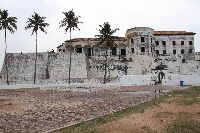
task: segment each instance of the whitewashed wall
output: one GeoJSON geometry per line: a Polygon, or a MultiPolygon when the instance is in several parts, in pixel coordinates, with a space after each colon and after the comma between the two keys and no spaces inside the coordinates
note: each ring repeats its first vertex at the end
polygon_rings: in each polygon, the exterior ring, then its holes
{"type": "Polygon", "coordinates": [[[125,75],[123,76],[122,76],[120,80],[120,84],[127,85],[153,85],[155,84],[154,77],[150,75],[125,75]]]}

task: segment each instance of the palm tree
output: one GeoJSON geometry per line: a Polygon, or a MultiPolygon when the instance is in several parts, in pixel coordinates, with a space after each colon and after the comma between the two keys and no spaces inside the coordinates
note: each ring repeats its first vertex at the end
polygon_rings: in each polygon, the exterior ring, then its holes
{"type": "MultiPolygon", "coordinates": [[[[79,31],[80,29],[78,28],[78,24],[80,23],[84,23],[80,21],[79,20],[80,16],[75,16],[75,14],[73,10],[73,9],[67,12],[63,12],[63,13],[65,16],[66,17],[62,20],[61,20],[59,24],[61,25],[58,27],[66,27],[65,30],[66,33],[69,29],[70,31],[70,41],[71,39],[71,32],[72,28],[74,31],[76,27],[79,31]]],[[[71,54],[72,50],[70,46],[69,47],[70,55],[69,70],[69,79],[68,83],[70,84],[70,80],[71,64],[71,54]]]]}
{"type": "Polygon", "coordinates": [[[28,18],[28,20],[29,21],[25,22],[29,24],[25,27],[25,31],[26,30],[30,28],[33,28],[31,36],[32,34],[33,36],[34,31],[36,35],[36,50],[35,63],[34,78],[34,85],[36,82],[36,70],[37,54],[37,34],[39,29],[46,34],[47,32],[43,29],[48,26],[50,25],[47,23],[45,23],[45,21],[46,17],[41,16],[38,14],[34,12],[34,16],[33,14],[31,18],[28,18]]]}
{"type": "Polygon", "coordinates": [[[9,86],[8,75],[8,68],[7,57],[7,53],[6,55],[7,51],[7,47],[6,38],[6,34],[7,28],[13,35],[15,31],[14,30],[14,29],[17,30],[17,24],[16,26],[17,20],[17,18],[15,17],[9,17],[9,15],[8,10],[5,10],[1,11],[0,9],[0,30],[5,30],[5,47],[6,45],[5,50],[5,57],[6,69],[7,83],[9,86]]]}
{"type": "Polygon", "coordinates": [[[100,30],[99,28],[100,35],[96,35],[97,38],[98,36],[99,40],[98,44],[101,48],[102,46],[106,47],[106,53],[105,57],[106,59],[104,65],[105,71],[104,75],[103,84],[107,83],[106,82],[107,66],[107,50],[108,48],[112,48],[114,43],[116,43],[113,41],[120,39],[116,36],[111,36],[118,30],[120,29],[118,28],[117,28],[113,30],[108,22],[104,22],[103,27],[102,25],[98,25],[100,26],[100,30]]]}

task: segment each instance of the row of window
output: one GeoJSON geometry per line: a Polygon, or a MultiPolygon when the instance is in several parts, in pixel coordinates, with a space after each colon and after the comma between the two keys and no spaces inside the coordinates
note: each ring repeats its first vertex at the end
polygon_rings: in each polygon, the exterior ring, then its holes
{"type": "MultiPolygon", "coordinates": [[[[185,50],[183,49],[181,49],[181,54],[184,54],[185,52],[185,50]]],[[[191,49],[189,49],[189,53],[192,53],[194,51],[191,49]]],[[[176,54],[176,49],[174,49],[173,52],[173,54],[176,54]]],[[[163,49],[163,54],[167,54],[165,49],[164,51],[163,49]]],[[[156,54],[159,54],[159,50],[156,50],[156,54]]]]}
{"type": "MultiPolygon", "coordinates": [[[[162,41],[162,44],[165,48],[166,44],[166,41],[162,41]]],[[[175,46],[176,45],[176,41],[172,41],[172,44],[175,46]]],[[[193,42],[191,41],[189,41],[189,45],[193,45],[193,42]]],[[[159,41],[157,41],[155,42],[157,46],[159,45],[159,41]]],[[[185,41],[181,41],[181,45],[184,45],[185,41]]]]}
{"type": "MultiPolygon", "coordinates": [[[[141,37],[141,42],[145,42],[145,38],[143,37],[141,37]]],[[[162,41],[162,45],[165,46],[166,46],[166,41],[162,41]]],[[[159,45],[159,41],[155,41],[156,45],[158,46],[159,45]]],[[[193,42],[191,41],[189,41],[189,45],[193,45],[193,42]]],[[[133,38],[131,38],[131,42],[133,45],[134,41],[133,38]]],[[[172,41],[172,44],[175,45],[176,45],[176,41],[172,41]]],[[[181,45],[184,45],[185,41],[181,41],[181,45]]],[[[152,37],[151,39],[151,44],[152,42],[152,37]]]]}

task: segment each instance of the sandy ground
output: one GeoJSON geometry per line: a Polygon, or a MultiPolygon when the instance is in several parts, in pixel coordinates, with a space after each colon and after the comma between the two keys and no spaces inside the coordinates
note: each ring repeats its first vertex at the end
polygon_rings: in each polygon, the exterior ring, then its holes
{"type": "MultiPolygon", "coordinates": [[[[4,133],[8,132],[12,133],[33,132],[44,132],[63,127],[68,126],[80,122],[84,121],[103,115],[114,112],[118,110],[126,108],[154,98],[154,93],[148,94],[130,93],[140,90],[145,90],[147,89],[152,91],[155,89],[161,89],[159,86],[156,88],[145,86],[141,87],[122,87],[113,90],[93,92],[88,93],[84,92],[57,91],[53,91],[34,89],[20,89],[10,90],[8,89],[4,90],[0,90],[0,132],[4,133]]],[[[168,89],[179,89],[176,87],[168,87],[168,89]]],[[[122,123],[126,126],[126,119],[124,119],[122,123]]],[[[136,120],[138,115],[132,117],[136,120]]],[[[134,124],[138,124],[143,125],[139,123],[131,123],[134,124]]],[[[148,124],[148,118],[146,121],[148,124]]],[[[131,122],[127,121],[128,123],[130,124],[131,122]]]]}
{"type": "Polygon", "coordinates": [[[178,105],[175,103],[162,103],[158,105],[151,107],[147,109],[142,113],[135,113],[130,115],[126,117],[113,122],[107,123],[98,127],[98,131],[102,133],[143,133],[146,131],[142,129],[143,126],[148,127],[154,132],[162,133],[166,133],[166,127],[174,121],[180,114],[181,113],[187,113],[189,118],[199,120],[200,122],[200,115],[197,115],[198,112],[200,112],[200,106],[199,104],[187,105],[178,105]]]}

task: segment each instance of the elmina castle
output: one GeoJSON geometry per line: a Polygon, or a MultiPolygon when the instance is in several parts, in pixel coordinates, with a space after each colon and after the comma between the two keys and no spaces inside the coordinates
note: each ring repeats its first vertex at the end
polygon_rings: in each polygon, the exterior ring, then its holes
{"type": "MultiPolygon", "coordinates": [[[[104,47],[98,47],[98,38],[76,38],[66,41],[61,45],[57,47],[57,52],[52,51],[48,52],[38,53],[36,83],[39,84],[68,84],[69,64],[70,53],[68,47],[72,46],[71,61],[71,83],[86,83],[91,84],[102,83],[104,75],[106,55],[107,50],[107,68],[106,83],[116,83],[138,85],[154,85],[158,84],[167,85],[179,85],[180,82],[184,81],[184,84],[191,85],[200,85],[200,53],[195,52],[194,41],[194,36],[196,33],[184,31],[154,31],[154,29],[146,27],[136,27],[127,30],[124,38],[119,36],[119,40],[116,40],[112,48],[108,49],[104,47]]],[[[22,84],[23,83],[33,83],[35,53],[8,53],[8,73],[10,82],[22,84]]],[[[6,77],[5,60],[0,75],[0,81],[6,84],[6,77]]]]}

